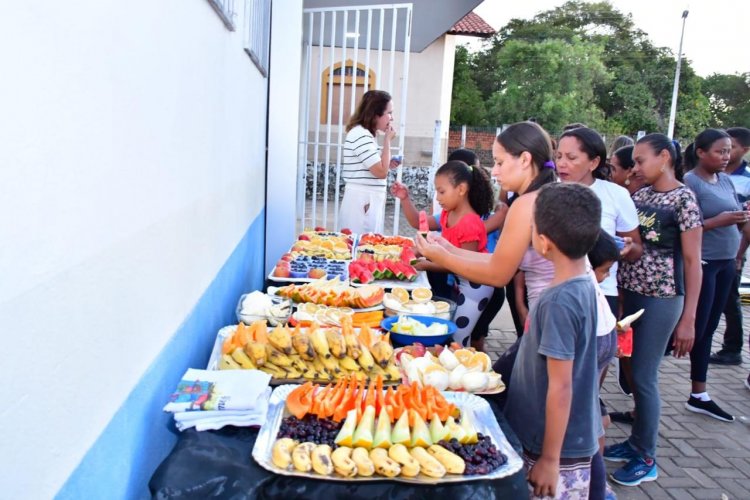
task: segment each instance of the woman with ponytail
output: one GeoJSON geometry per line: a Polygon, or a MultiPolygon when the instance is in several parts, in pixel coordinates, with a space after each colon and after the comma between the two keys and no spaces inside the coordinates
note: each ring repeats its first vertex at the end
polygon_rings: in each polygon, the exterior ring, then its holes
{"type": "MultiPolygon", "coordinates": [[[[552,145],[548,134],[535,122],[520,122],[507,127],[497,138],[493,145],[493,158],[495,163],[491,174],[499,181],[503,190],[517,193],[517,197],[508,211],[503,230],[494,253],[484,254],[466,251],[451,244],[443,238],[431,234],[428,240],[417,235],[417,248],[421,254],[436,264],[471,280],[496,286],[504,286],[512,280],[526,253],[534,250],[531,246],[531,223],[533,216],[533,207],[538,189],[548,183],[557,181],[555,166],[552,160],[552,145]]],[[[553,273],[549,265],[549,280],[553,273]]],[[[530,279],[527,274],[527,286],[530,279]]]]}
{"type": "Polygon", "coordinates": [[[690,411],[703,414],[722,421],[732,422],[735,418],[723,410],[709,397],[706,388],[707,373],[713,334],[718,324],[736,275],[736,262],[741,259],[747,247],[747,236],[749,230],[748,215],[740,203],[729,175],[724,173],[730,158],[731,138],[724,130],[706,129],[695,138],[691,152],[691,161],[695,166],[685,177],[685,183],[695,194],[704,218],[702,245],[703,275],[695,321],[695,343],[690,353],[691,365],[691,393],[685,407],[690,411]]]}
{"type": "Polygon", "coordinates": [[[606,447],[604,455],[605,460],[627,463],[612,474],[612,479],[619,484],[630,486],[657,479],[656,453],[660,412],[660,402],[658,376],[659,366],[672,333],[675,357],[682,357],[691,352],[695,337],[695,317],[702,276],[701,261],[702,216],[694,193],[682,183],[680,150],[664,134],[649,134],[639,140],[634,148],[635,174],[644,179],[647,185],[632,196],[639,216],[639,226],[643,248],[643,255],[634,262],[623,261],[619,274],[619,285],[623,292],[623,315],[629,315],[643,309],[644,313],[633,326],[633,350],[631,360],[635,413],[630,437],[624,442],[606,447]]]}

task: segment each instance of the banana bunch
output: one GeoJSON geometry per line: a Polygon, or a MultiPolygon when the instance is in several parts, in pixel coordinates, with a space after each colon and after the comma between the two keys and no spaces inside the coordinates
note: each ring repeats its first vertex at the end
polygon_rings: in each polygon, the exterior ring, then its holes
{"type": "Polygon", "coordinates": [[[428,448],[416,447],[409,449],[402,444],[395,444],[388,449],[376,448],[369,451],[362,447],[351,448],[344,446],[337,447],[334,451],[329,445],[320,445],[310,442],[299,443],[289,438],[280,438],[273,444],[271,457],[274,465],[285,470],[293,469],[300,472],[314,472],[320,475],[329,476],[334,473],[343,477],[369,477],[375,474],[390,478],[398,476],[415,477],[421,473],[426,476],[439,479],[448,474],[463,474],[465,469],[465,461],[457,455],[438,445],[433,445],[428,448]]]}
{"type": "Polygon", "coordinates": [[[219,369],[257,369],[267,372],[275,379],[303,379],[327,382],[353,376],[360,380],[375,378],[379,375],[386,381],[395,382],[401,380],[400,370],[396,366],[392,347],[387,338],[378,338],[373,342],[371,333],[367,327],[358,336],[351,324],[351,318],[347,318],[340,328],[320,329],[316,323],[304,331],[299,328],[291,330],[286,327],[278,326],[268,333],[265,325],[252,324],[249,328],[253,333],[252,337],[245,332],[246,326],[241,323],[234,335],[226,339],[218,365],[219,369]]]}

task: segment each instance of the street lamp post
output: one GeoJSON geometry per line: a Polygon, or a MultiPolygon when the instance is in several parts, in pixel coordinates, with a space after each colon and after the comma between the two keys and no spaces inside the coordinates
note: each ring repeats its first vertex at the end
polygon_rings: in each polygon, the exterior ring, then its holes
{"type": "Polygon", "coordinates": [[[671,139],[673,138],[674,129],[676,114],[679,83],[682,57],[682,49],[684,34],[686,19],[689,12],[688,10],[684,10],[682,14],[682,28],[677,58],[676,70],[675,74],[671,106],[667,136],[671,139]]]}

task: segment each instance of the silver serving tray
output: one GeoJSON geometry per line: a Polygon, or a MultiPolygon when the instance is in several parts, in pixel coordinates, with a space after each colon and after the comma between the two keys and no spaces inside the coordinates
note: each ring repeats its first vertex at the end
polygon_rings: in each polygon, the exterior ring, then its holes
{"type": "Polygon", "coordinates": [[[453,403],[464,411],[472,411],[477,431],[490,436],[495,445],[507,458],[507,463],[486,475],[464,475],[448,474],[441,479],[432,478],[422,474],[412,478],[402,477],[388,478],[380,476],[345,478],[334,474],[330,476],[300,472],[294,469],[285,470],[275,466],[272,461],[272,448],[285,413],[285,401],[288,394],[298,385],[283,385],[275,388],[270,398],[266,423],[261,427],[251,455],[260,466],[271,472],[282,475],[302,477],[312,479],[352,482],[357,481],[395,481],[416,484],[428,484],[459,483],[468,481],[501,479],[520,471],[523,465],[522,459],[512,447],[501,430],[487,402],[478,396],[466,393],[446,392],[442,393],[448,402],[453,403]]]}

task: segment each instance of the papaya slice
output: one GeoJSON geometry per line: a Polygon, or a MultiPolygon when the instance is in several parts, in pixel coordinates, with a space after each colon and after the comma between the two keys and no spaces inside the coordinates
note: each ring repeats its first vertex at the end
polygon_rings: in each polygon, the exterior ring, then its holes
{"type": "Polygon", "coordinates": [[[368,387],[363,410],[368,406],[372,406],[375,407],[376,399],[376,383],[374,379],[371,380],[368,387]]]}
{"type": "Polygon", "coordinates": [[[366,394],[366,380],[362,379],[359,386],[358,391],[355,397],[355,407],[357,410],[357,421],[359,422],[364,412],[364,405],[366,394]]]}
{"type": "Polygon", "coordinates": [[[346,389],[346,383],[345,379],[340,379],[336,384],[326,399],[324,406],[324,412],[326,418],[332,417],[335,409],[340,403],[346,389]]]}
{"type": "Polygon", "coordinates": [[[350,380],[345,380],[344,390],[340,401],[334,408],[332,417],[334,421],[339,422],[345,420],[347,413],[350,409],[350,404],[353,393],[356,388],[356,380],[353,376],[350,380]]]}
{"type": "Polygon", "coordinates": [[[360,330],[359,337],[362,342],[368,349],[372,346],[373,342],[370,328],[368,324],[365,323],[361,325],[360,330]]]}
{"type": "Polygon", "coordinates": [[[267,324],[265,320],[260,320],[252,323],[253,328],[254,326],[254,340],[265,344],[269,343],[268,342],[267,324]]]}
{"type": "Polygon", "coordinates": [[[311,413],[319,417],[321,417],[323,409],[322,406],[325,398],[328,392],[331,388],[330,382],[328,385],[313,396],[313,400],[310,413],[311,413]]]}
{"type": "Polygon", "coordinates": [[[383,379],[382,375],[378,374],[376,381],[376,389],[375,387],[376,395],[375,393],[376,399],[376,412],[379,416],[381,409],[385,406],[385,400],[384,402],[385,395],[383,391],[383,379]]]}
{"type": "Polygon", "coordinates": [[[302,419],[310,410],[313,402],[312,395],[315,387],[311,382],[307,382],[289,393],[286,400],[286,406],[290,413],[299,419],[302,419]]]}

